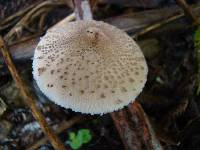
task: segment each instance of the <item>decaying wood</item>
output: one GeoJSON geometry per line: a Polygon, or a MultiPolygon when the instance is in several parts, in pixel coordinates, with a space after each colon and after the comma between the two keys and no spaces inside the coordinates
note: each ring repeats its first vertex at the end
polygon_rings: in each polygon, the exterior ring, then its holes
{"type": "Polygon", "coordinates": [[[40,125],[41,128],[50,141],[53,147],[57,150],[66,150],[66,147],[65,149],[64,145],[59,139],[53,132],[49,126],[48,126],[44,116],[42,115],[41,111],[37,108],[36,103],[36,102],[30,93],[27,87],[20,77],[16,68],[12,60],[7,47],[2,37],[0,37],[0,49],[2,53],[4,59],[12,76],[16,83],[16,84],[20,91],[24,99],[24,103],[30,108],[33,115],[40,125]]]}
{"type": "Polygon", "coordinates": [[[124,144],[126,150],[156,150],[154,149],[160,150],[162,149],[161,145],[159,143],[156,139],[149,122],[140,104],[136,101],[134,103],[130,104],[129,104],[128,108],[120,110],[121,111],[111,113],[112,118],[119,133],[124,144]]]}
{"type": "MultiPolygon", "coordinates": [[[[29,39],[28,39],[22,42],[14,44],[15,45],[9,46],[9,48],[10,52],[13,59],[14,60],[18,60],[25,61],[31,58],[32,56],[33,58],[34,50],[35,49],[37,44],[39,41],[39,37],[34,37],[29,39]]],[[[2,56],[2,54],[0,54],[0,63],[3,64],[4,62],[2,56]]]]}
{"type": "Polygon", "coordinates": [[[20,43],[20,47],[19,44],[15,44],[10,47],[10,51],[12,55],[12,58],[15,60],[28,60],[23,58],[27,58],[29,59],[33,56],[34,52],[34,50],[39,41],[39,37],[33,37],[31,38],[30,38],[21,42],[20,43]]]}
{"type": "MultiPolygon", "coordinates": [[[[181,18],[185,16],[182,10],[176,6],[172,6],[174,7],[163,8],[163,9],[150,10],[142,12],[131,14],[125,14],[115,17],[105,19],[104,21],[116,26],[121,29],[129,33],[136,33],[132,36],[135,38],[141,35],[143,35],[166,24],[181,18]]],[[[9,46],[10,52],[14,60],[19,60],[21,61],[29,59],[33,56],[34,50],[39,40],[39,37],[34,38],[28,39],[20,43],[18,43],[9,46]]],[[[59,26],[75,19],[75,13],[72,13],[72,14],[68,16],[64,19],[58,23],[59,26]]],[[[199,5],[195,5],[192,7],[196,15],[200,13],[200,5],[198,4],[199,5]]],[[[173,26],[175,29],[177,24],[177,28],[183,27],[184,28],[190,26],[187,24],[183,24],[180,22],[173,26]]],[[[0,56],[0,63],[4,62],[3,61],[1,55],[0,56]]]]}

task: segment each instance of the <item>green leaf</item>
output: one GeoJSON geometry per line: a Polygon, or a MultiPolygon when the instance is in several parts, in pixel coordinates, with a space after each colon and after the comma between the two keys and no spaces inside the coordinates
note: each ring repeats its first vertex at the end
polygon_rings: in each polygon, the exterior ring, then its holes
{"type": "Polygon", "coordinates": [[[197,94],[199,94],[200,92],[200,25],[196,31],[195,30],[194,39],[194,44],[197,56],[198,70],[198,85],[197,94]]]}
{"type": "Polygon", "coordinates": [[[69,144],[71,148],[75,150],[80,148],[83,144],[88,143],[92,138],[92,136],[89,130],[87,129],[81,129],[79,130],[77,136],[74,132],[70,132],[69,135],[69,144]]]}
{"type": "Polygon", "coordinates": [[[72,140],[74,141],[70,141],[69,144],[72,149],[75,150],[79,149],[82,145],[82,143],[78,140],[72,140]]]}
{"type": "Polygon", "coordinates": [[[195,32],[194,38],[195,42],[196,44],[196,42],[199,43],[200,41],[200,28],[199,26],[195,32]]]}
{"type": "Polygon", "coordinates": [[[70,140],[75,140],[76,136],[74,132],[70,132],[69,137],[70,140]]]}
{"type": "Polygon", "coordinates": [[[92,138],[90,131],[87,129],[82,129],[78,131],[78,135],[76,136],[83,142],[81,143],[85,143],[84,144],[89,142],[92,138]]]}
{"type": "Polygon", "coordinates": [[[82,143],[82,142],[78,140],[76,134],[74,132],[70,132],[69,135],[69,140],[70,138],[69,144],[71,148],[75,150],[81,147],[82,143]]]}

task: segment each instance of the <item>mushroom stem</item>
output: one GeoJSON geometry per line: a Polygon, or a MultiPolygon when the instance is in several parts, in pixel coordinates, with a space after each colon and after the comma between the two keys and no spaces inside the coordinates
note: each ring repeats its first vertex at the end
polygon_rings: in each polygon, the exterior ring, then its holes
{"type": "Polygon", "coordinates": [[[76,20],[92,20],[93,18],[93,16],[91,12],[91,8],[88,0],[73,0],[73,2],[75,10],[76,16],[76,20]]]}

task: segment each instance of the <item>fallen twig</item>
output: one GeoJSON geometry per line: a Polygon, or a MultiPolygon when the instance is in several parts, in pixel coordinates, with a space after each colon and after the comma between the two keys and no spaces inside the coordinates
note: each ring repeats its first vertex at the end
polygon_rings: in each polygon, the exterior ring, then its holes
{"type": "Polygon", "coordinates": [[[41,128],[46,135],[50,141],[53,147],[57,150],[66,150],[66,149],[63,144],[59,139],[48,126],[46,121],[45,118],[37,107],[34,99],[30,93],[27,87],[20,77],[16,68],[11,58],[6,45],[2,37],[0,37],[0,49],[2,53],[4,59],[12,76],[16,83],[16,84],[20,91],[24,99],[25,104],[30,108],[33,115],[40,125],[41,128]]]}
{"type": "MultiPolygon", "coordinates": [[[[12,43],[12,46],[9,46],[10,52],[14,60],[25,60],[29,59],[33,56],[34,52],[34,50],[36,46],[39,41],[39,36],[42,34],[40,33],[27,37],[23,38],[22,37],[19,43],[19,41],[16,43],[12,43]]],[[[52,27],[53,28],[57,26],[62,27],[60,26],[65,26],[65,24],[75,19],[75,13],[72,13],[61,21],[59,22],[49,29],[50,31],[52,27]]],[[[3,61],[0,53],[0,63],[3,63],[3,61]]]]}
{"type": "MultiPolygon", "coordinates": [[[[61,122],[59,125],[58,129],[54,132],[57,134],[60,134],[61,133],[68,128],[69,128],[75,124],[84,120],[84,118],[80,116],[77,116],[69,120],[61,122]]],[[[26,149],[29,150],[34,150],[38,148],[40,146],[46,143],[48,139],[45,137],[43,137],[43,138],[39,140],[35,143],[26,149]]]]}
{"type": "MultiPolygon", "coordinates": [[[[181,18],[185,16],[185,14],[183,13],[179,13],[181,14],[178,14],[174,16],[172,16],[168,18],[165,20],[161,21],[157,23],[155,23],[144,28],[138,32],[133,35],[133,36],[131,37],[136,38],[150,32],[151,31],[152,31],[161,27],[165,25],[181,18]]],[[[196,18],[195,18],[196,20],[196,24],[198,19],[196,18]]],[[[196,25],[195,23],[194,25],[196,25]]],[[[188,7],[189,9],[189,6],[188,7]]]]}
{"type": "Polygon", "coordinates": [[[179,19],[185,15],[183,14],[177,14],[179,15],[172,16],[167,19],[157,23],[155,23],[144,28],[138,32],[135,33],[132,37],[136,39],[140,36],[145,35],[143,34],[149,33],[149,32],[159,28],[166,24],[167,24],[176,20],[179,19]]]}
{"type": "Polygon", "coordinates": [[[11,27],[13,25],[23,17],[26,13],[39,4],[40,3],[35,3],[37,4],[33,4],[26,8],[21,10],[22,11],[19,11],[13,15],[8,17],[9,18],[6,18],[0,22],[0,31],[4,30],[9,27],[11,27]]]}
{"type": "MultiPolygon", "coordinates": [[[[104,21],[116,26],[121,29],[127,32],[134,33],[132,38],[136,38],[146,34],[156,29],[158,29],[166,25],[176,21],[184,17],[185,16],[183,12],[178,8],[175,6],[176,7],[163,8],[162,10],[158,9],[149,11],[150,10],[147,11],[136,13],[132,15],[128,15],[124,14],[121,16],[114,17],[105,19],[104,21]],[[119,22],[123,21],[127,24],[125,26],[118,23],[119,22]],[[146,15],[150,16],[149,18],[145,17],[146,15]],[[168,11],[172,9],[174,10],[172,11],[168,11]],[[163,21],[163,18],[167,18],[165,19],[163,21]]],[[[24,40],[20,39],[21,40],[16,42],[18,43],[12,43],[12,45],[9,45],[10,51],[11,54],[14,60],[19,60],[21,61],[29,59],[33,56],[33,53],[38,41],[39,41],[39,37],[34,38],[26,37],[24,40]]],[[[68,16],[56,24],[56,25],[61,26],[66,24],[66,23],[75,19],[75,13],[73,13],[68,16]]],[[[187,28],[191,25],[187,24],[183,24],[182,22],[177,22],[174,26],[173,24],[173,29],[178,29],[187,28]]],[[[193,5],[193,9],[195,14],[199,14],[200,12],[200,7],[198,3],[197,5],[193,5]]],[[[0,55],[0,63],[2,63],[2,59],[0,55]]]]}
{"type": "Polygon", "coordinates": [[[176,0],[177,4],[183,9],[185,13],[195,24],[199,24],[199,21],[198,20],[188,5],[185,0],[176,0]]]}
{"type": "Polygon", "coordinates": [[[67,3],[63,1],[59,1],[49,0],[50,1],[45,1],[39,4],[32,9],[23,17],[22,18],[8,33],[4,36],[4,38],[7,42],[9,45],[12,42],[16,35],[17,36],[21,36],[22,33],[24,28],[25,28],[30,31],[31,29],[31,27],[29,25],[35,18],[43,16],[40,14],[47,13],[54,7],[67,5],[65,4],[67,3]]]}

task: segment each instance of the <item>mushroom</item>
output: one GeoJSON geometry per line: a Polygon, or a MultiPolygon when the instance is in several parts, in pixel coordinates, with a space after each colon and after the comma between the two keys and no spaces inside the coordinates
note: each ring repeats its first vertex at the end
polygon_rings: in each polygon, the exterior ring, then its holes
{"type": "Polygon", "coordinates": [[[36,82],[42,92],[52,101],[65,108],[70,108],[75,111],[78,112],[94,114],[102,114],[114,111],[124,107],[134,100],[142,90],[146,82],[148,69],[145,59],[139,47],[133,39],[124,32],[117,28],[101,21],[88,20],[86,21],[76,21],[67,24],[61,28],[57,27],[48,31],[44,37],[42,37],[34,53],[33,66],[33,75],[36,82]]]}

